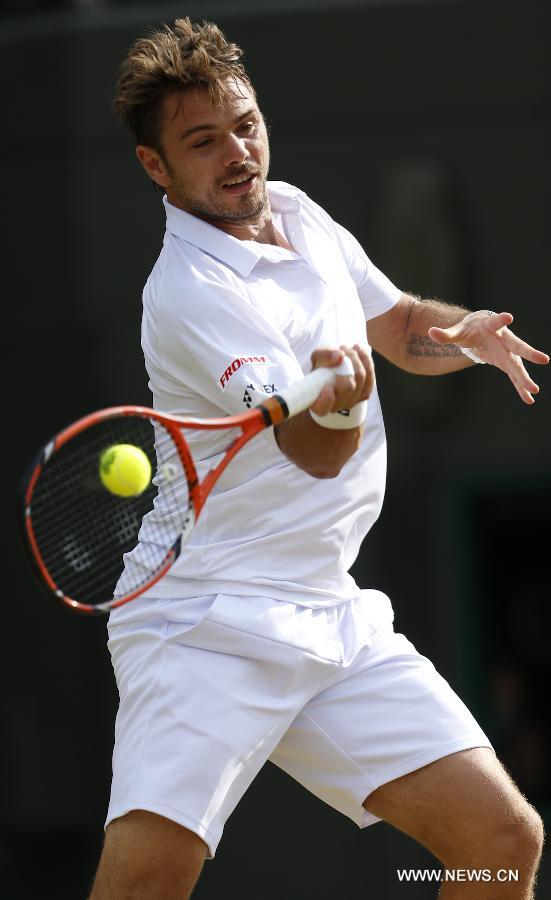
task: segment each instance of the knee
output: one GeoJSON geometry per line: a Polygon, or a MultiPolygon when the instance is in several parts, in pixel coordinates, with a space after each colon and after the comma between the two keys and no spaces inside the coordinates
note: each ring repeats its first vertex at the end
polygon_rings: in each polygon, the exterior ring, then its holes
{"type": "Polygon", "coordinates": [[[504,856],[510,860],[515,860],[522,863],[537,862],[541,856],[544,842],[544,826],[541,818],[535,809],[523,799],[521,803],[503,817],[493,833],[493,843],[495,856],[504,856]]]}
{"type": "Polygon", "coordinates": [[[535,809],[527,803],[525,803],[525,810],[517,826],[517,842],[520,847],[531,855],[539,859],[542,852],[544,841],[544,827],[542,819],[535,809]]]}

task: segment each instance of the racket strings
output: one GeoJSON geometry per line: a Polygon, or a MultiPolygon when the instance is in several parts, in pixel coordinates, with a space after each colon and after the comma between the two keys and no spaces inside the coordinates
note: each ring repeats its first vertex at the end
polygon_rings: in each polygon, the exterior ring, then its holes
{"type": "Polygon", "coordinates": [[[189,515],[189,494],[187,478],[171,435],[164,426],[138,415],[102,419],[70,440],[46,461],[31,498],[30,513],[32,528],[42,563],[59,591],[72,599],[94,605],[129,595],[151,581],[162,567],[172,546],[177,540],[189,515]],[[99,467],[101,456],[107,448],[120,444],[132,444],[145,454],[155,475],[142,493],[136,496],[124,497],[111,493],[101,481],[99,467]]]}

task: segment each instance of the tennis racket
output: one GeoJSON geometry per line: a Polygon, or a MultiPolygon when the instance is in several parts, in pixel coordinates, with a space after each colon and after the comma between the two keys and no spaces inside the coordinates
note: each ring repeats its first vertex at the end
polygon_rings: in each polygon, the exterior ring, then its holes
{"type": "Polygon", "coordinates": [[[159,580],[177,560],[214,485],[237,453],[258,433],[308,408],[317,398],[324,384],[334,383],[337,375],[353,373],[347,358],[338,368],[319,368],[244,414],[204,420],[167,415],[142,406],[117,406],[94,412],[64,429],[41,450],[22,484],[23,535],[36,574],[44,587],[69,608],[86,613],[105,613],[141,595],[159,580]],[[147,456],[153,477],[141,493],[126,497],[108,491],[100,477],[100,460],[107,449],[123,444],[134,446],[147,456]],[[232,430],[221,457],[200,482],[185,429],[232,430]]]}

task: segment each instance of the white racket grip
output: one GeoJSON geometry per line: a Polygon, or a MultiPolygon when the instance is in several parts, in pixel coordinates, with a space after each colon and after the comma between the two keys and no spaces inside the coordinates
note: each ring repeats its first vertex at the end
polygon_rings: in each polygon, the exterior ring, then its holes
{"type": "Polygon", "coordinates": [[[289,416],[293,416],[310,407],[315,401],[324,385],[334,383],[338,375],[353,375],[354,371],[350,358],[346,357],[339,366],[333,368],[321,367],[316,369],[304,377],[301,381],[288,386],[278,393],[285,403],[289,411],[289,416]]]}

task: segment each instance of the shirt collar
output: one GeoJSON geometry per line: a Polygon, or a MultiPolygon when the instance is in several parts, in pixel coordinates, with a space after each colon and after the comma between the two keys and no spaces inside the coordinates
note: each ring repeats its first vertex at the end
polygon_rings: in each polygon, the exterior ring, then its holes
{"type": "MultiPolygon", "coordinates": [[[[264,254],[262,246],[252,241],[242,241],[197,217],[171,204],[165,194],[163,201],[166,212],[166,228],[168,232],[182,238],[191,244],[203,250],[235,270],[243,277],[247,277],[264,254]]],[[[267,187],[272,211],[280,213],[300,213],[299,190],[281,182],[268,182],[267,187]]]]}

